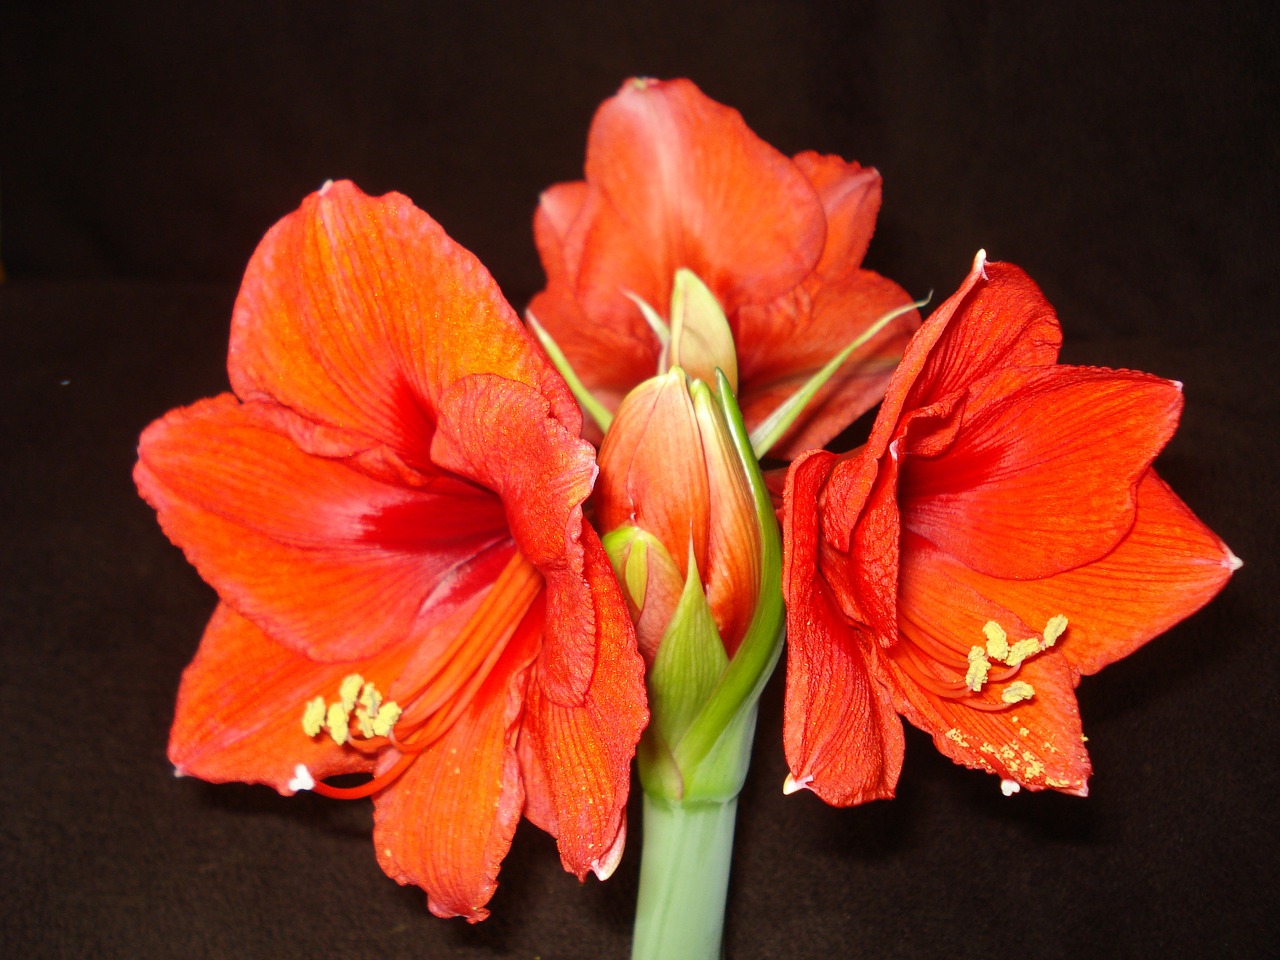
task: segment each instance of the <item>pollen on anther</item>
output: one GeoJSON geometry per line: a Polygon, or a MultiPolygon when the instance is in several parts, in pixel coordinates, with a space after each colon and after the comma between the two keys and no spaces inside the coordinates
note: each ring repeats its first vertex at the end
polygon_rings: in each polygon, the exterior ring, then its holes
{"type": "Polygon", "coordinates": [[[336,745],[343,745],[348,738],[349,730],[349,715],[341,703],[335,702],[328,707],[325,725],[336,745]]]}
{"type": "Polygon", "coordinates": [[[402,711],[398,704],[394,702],[388,702],[381,705],[376,716],[372,718],[372,729],[373,735],[383,737],[387,736],[401,715],[402,711]]]}
{"type": "Polygon", "coordinates": [[[356,673],[347,676],[343,679],[339,688],[339,693],[343,709],[349,714],[353,708],[364,684],[364,679],[360,674],[356,673]]]}
{"type": "Polygon", "coordinates": [[[1068,620],[1066,616],[1062,614],[1058,614],[1051,618],[1046,625],[1044,632],[1044,647],[1046,648],[1053,645],[1062,635],[1065,631],[1068,625],[1068,620]]]}
{"type": "Polygon", "coordinates": [[[1041,651],[1043,642],[1038,638],[1032,637],[1017,641],[1012,645],[1004,661],[1008,665],[1014,667],[1018,666],[1028,658],[1041,651]]]}
{"type": "Polygon", "coordinates": [[[996,621],[988,621],[983,628],[983,632],[987,639],[986,652],[991,659],[1004,662],[1009,653],[1009,646],[1006,632],[996,621]]]}
{"type": "Polygon", "coordinates": [[[972,691],[976,692],[980,691],[987,680],[990,668],[990,663],[987,658],[987,654],[983,647],[974,645],[970,650],[967,658],[969,664],[965,678],[965,685],[972,691]]]}
{"type": "Polygon", "coordinates": [[[303,732],[309,737],[313,737],[319,734],[324,727],[326,715],[326,707],[323,697],[318,696],[306,703],[302,720],[303,732]]]}
{"type": "Polygon", "coordinates": [[[1011,704],[1027,700],[1034,696],[1034,689],[1031,684],[1024,681],[1014,681],[1007,686],[1002,693],[1002,700],[1004,703],[1011,704]]]}

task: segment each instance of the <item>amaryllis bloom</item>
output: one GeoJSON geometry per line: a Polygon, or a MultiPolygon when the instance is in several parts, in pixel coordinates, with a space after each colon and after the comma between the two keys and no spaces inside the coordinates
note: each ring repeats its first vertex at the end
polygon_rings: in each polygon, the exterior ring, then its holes
{"type": "MultiPolygon", "coordinates": [[[[585,385],[611,411],[631,388],[662,370],[662,344],[636,302],[641,300],[661,316],[667,310],[677,269],[689,269],[711,289],[727,316],[738,346],[738,400],[748,427],[752,428],[885,313],[910,306],[911,298],[893,282],[861,268],[880,206],[881,180],[876,170],[810,151],[789,159],[755,135],[736,111],[710,100],[690,81],[631,80],[599,108],[589,133],[584,181],[557,184],[544,192],[535,219],[535,236],[549,283],[530,305],[529,313],[549,332],[585,385]]],[[[918,316],[910,309],[863,346],[820,391],[777,448],[783,457],[823,443],[878,400],[918,316]]]]}
{"type": "Polygon", "coordinates": [[[350,183],[329,184],[268,232],[249,264],[233,316],[228,366],[233,392],[171,412],[144,431],[134,478],[168,535],[218,592],[221,601],[182,683],[169,752],[177,772],[209,780],[265,783],[288,795],[303,788],[338,797],[373,796],[377,860],[392,878],[424,887],[433,912],[481,920],[521,813],[557,837],[566,869],[607,873],[621,851],[630,759],[646,718],[642,670],[626,605],[582,508],[596,476],[592,447],[580,438],[581,413],[560,378],[518,321],[481,265],[402,195],[368,198],[350,183]],[[324,778],[358,771],[375,775],[363,787],[333,788],[324,778]]]}
{"type": "Polygon", "coordinates": [[[807,787],[832,804],[850,804],[892,795],[901,766],[904,739],[899,714],[932,735],[939,750],[957,762],[1000,775],[1007,793],[1022,786],[1084,795],[1090,770],[1074,690],[1079,680],[1127,654],[1201,607],[1223,586],[1239,562],[1157,476],[1150,463],[1175,431],[1182,404],[1181,385],[1142,373],[1059,365],[1060,325],[1038,288],[1015,266],[985,262],[982,254],[961,289],[926,321],[908,347],[865,446],[846,456],[816,450],[793,463],[786,484],[784,590],[788,605],[788,656],[785,732],[790,788],[807,787]]]}

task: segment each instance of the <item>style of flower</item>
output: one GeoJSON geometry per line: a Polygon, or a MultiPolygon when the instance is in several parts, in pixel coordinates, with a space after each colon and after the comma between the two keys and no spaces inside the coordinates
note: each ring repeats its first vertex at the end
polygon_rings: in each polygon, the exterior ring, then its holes
{"type": "Polygon", "coordinates": [[[630,80],[598,110],[589,132],[584,181],[558,184],[544,192],[535,219],[535,238],[549,282],[527,312],[549,332],[585,385],[609,411],[635,386],[664,369],[662,334],[651,328],[640,302],[659,314],[669,303],[677,270],[691,270],[712,292],[727,316],[738,347],[737,397],[749,430],[757,425],[831,359],[890,311],[909,308],[876,334],[825,384],[775,451],[784,458],[827,441],[878,399],[917,319],[910,297],[896,284],[861,267],[880,205],[881,180],[876,170],[808,151],[790,160],[751,132],[738,112],[710,100],[689,80],[661,81],[630,80]]]}
{"type": "Polygon", "coordinates": [[[1150,463],[1175,431],[1182,404],[1181,385],[1146,374],[1056,364],[1061,332],[1053,310],[1023,271],[979,257],[964,285],[916,332],[892,380],[866,446],[846,456],[816,450],[794,461],[786,482],[783,587],[789,609],[785,730],[789,790],[807,787],[832,804],[846,805],[893,795],[904,751],[900,714],[931,735],[940,750],[959,764],[996,773],[1007,794],[1022,786],[1085,795],[1090,767],[1073,690],[1079,680],[1127,654],[1201,607],[1221,589],[1240,561],[1160,480],[1150,463]]]}
{"type": "Polygon", "coordinates": [[[598,539],[582,516],[596,470],[577,404],[477,260],[402,195],[371,198],[346,182],[326,185],[270,231],[251,259],[235,308],[229,354],[230,393],[170,412],[143,432],[134,479],[166,532],[219,594],[220,602],[182,684],[168,753],[178,772],[209,780],[265,783],[286,794],[305,788],[333,797],[373,796],[377,860],[392,878],[425,887],[432,912],[481,920],[521,814],[557,837],[564,866],[582,878],[590,868],[606,876],[621,854],[630,760],[647,717],[640,660],[626,605],[598,539]],[[362,787],[332,787],[324,778],[353,771],[374,774],[362,787]]]}

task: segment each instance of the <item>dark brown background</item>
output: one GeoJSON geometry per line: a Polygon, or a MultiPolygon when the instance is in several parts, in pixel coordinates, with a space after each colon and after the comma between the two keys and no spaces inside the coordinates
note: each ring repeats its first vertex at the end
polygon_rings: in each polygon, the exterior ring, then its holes
{"type": "Polygon", "coordinates": [[[816,148],[879,166],[886,200],[869,262],[916,293],[953,291],[978,247],[1027,267],[1062,313],[1070,361],[1134,367],[1186,381],[1187,413],[1159,468],[1247,563],[1215,604],[1079,691],[1096,770],[1088,801],[1045,794],[1002,798],[993,778],[954,767],[912,734],[898,800],[852,810],[828,810],[811,796],[781,797],[780,691],[768,692],[740,819],[727,944],[732,959],[839,957],[1264,957],[1273,952],[1277,770],[1276,360],[1277,22],[1269,4],[1149,3],[1128,4],[659,2],[612,10],[593,3],[231,2],[191,15],[177,3],[9,4],[0,16],[0,252],[10,279],[0,287],[0,558],[0,726],[7,734],[0,802],[0,954],[17,957],[626,957],[639,843],[609,883],[580,886],[560,870],[550,839],[525,826],[504,868],[492,919],[477,927],[430,918],[418,890],[397,888],[373,863],[368,806],[172,778],[163,754],[174,689],[214,601],[133,494],[129,474],[137,431],[167,408],[225,389],[224,342],[238,275],[261,233],[327,178],[352,177],[368,192],[405,191],[483,259],[519,309],[542,282],[529,225],[539,189],[579,175],[591,111],[629,75],[690,76],[785,152],[816,148]]]}

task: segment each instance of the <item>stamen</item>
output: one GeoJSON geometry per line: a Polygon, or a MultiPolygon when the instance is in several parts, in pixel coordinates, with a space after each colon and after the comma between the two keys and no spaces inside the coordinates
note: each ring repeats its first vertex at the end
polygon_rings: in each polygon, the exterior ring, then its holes
{"type": "Polygon", "coordinates": [[[326,705],[323,697],[318,696],[307,703],[303,713],[302,724],[304,732],[308,737],[314,737],[320,733],[324,726],[326,711],[326,705]]]}
{"type": "Polygon", "coordinates": [[[916,683],[939,696],[949,699],[954,699],[967,696],[967,686],[961,681],[946,681],[929,673],[917,659],[921,654],[909,643],[903,643],[894,648],[893,654],[895,660],[916,683]]]}
{"type": "Polygon", "coordinates": [[[987,639],[986,650],[989,657],[995,661],[1005,662],[1009,652],[1009,645],[1007,641],[1007,634],[1001,626],[994,621],[988,621],[983,628],[983,632],[987,639]]]}
{"type": "Polygon", "coordinates": [[[534,566],[517,551],[466,624],[456,635],[441,655],[433,672],[416,692],[406,696],[406,711],[414,715],[403,724],[411,730],[421,726],[435,714],[461,699],[469,700],[469,695],[483,680],[542,588],[544,579],[534,566]]]}
{"type": "Polygon", "coordinates": [[[987,679],[990,669],[990,665],[983,647],[974,645],[968,653],[968,667],[965,678],[965,684],[972,692],[980,692],[987,679]]]}
{"type": "Polygon", "coordinates": [[[388,737],[394,725],[399,719],[402,713],[401,709],[395,702],[389,702],[381,705],[376,715],[372,719],[371,723],[374,737],[388,737]]]}
{"type": "Polygon", "coordinates": [[[1024,681],[1013,680],[1026,660],[1051,647],[1067,631],[1067,616],[1059,614],[1049,620],[1042,637],[1031,637],[1010,644],[1006,630],[994,620],[987,621],[981,628],[986,641],[984,646],[972,645],[964,655],[964,663],[960,663],[960,650],[947,637],[939,637],[924,629],[915,632],[910,639],[895,646],[891,652],[896,663],[920,686],[940,697],[965,701],[965,705],[978,710],[998,712],[1012,705],[1032,698],[1035,694],[1034,686],[1024,681]],[[1007,683],[998,702],[975,697],[987,687],[1007,683]],[[964,674],[963,681],[947,681],[922,661],[923,656],[941,670],[964,674]]]}
{"type": "Polygon", "coordinates": [[[325,726],[335,743],[340,746],[346,742],[349,732],[349,714],[340,702],[333,702],[328,708],[325,726]]]}
{"type": "Polygon", "coordinates": [[[400,722],[405,711],[397,702],[385,700],[374,684],[353,673],[344,678],[339,689],[339,699],[325,708],[322,696],[309,702],[304,713],[304,730],[312,737],[325,728],[338,745],[348,744],[366,753],[392,748],[401,754],[389,768],[366,782],[352,787],[339,787],[317,782],[313,792],[335,799],[357,799],[375,794],[399,778],[421,752],[446,732],[470,703],[513,638],[522,650],[534,642],[544,622],[541,592],[544,580],[536,568],[517,551],[482,600],[436,661],[433,671],[416,691],[409,691],[404,699],[416,717],[407,724],[400,722]],[[359,733],[349,730],[353,716],[359,733]],[[316,719],[318,710],[323,714],[323,722],[316,719]]]}
{"type": "Polygon", "coordinates": [[[341,683],[339,693],[343,710],[349,714],[352,710],[355,704],[357,696],[364,682],[363,677],[357,673],[346,676],[341,683]]]}
{"type": "Polygon", "coordinates": [[[307,702],[302,719],[303,733],[313,738],[326,729],[334,742],[340,746],[350,742],[357,746],[365,746],[353,740],[350,728],[353,713],[359,729],[358,736],[367,740],[377,737],[387,737],[391,727],[400,716],[400,708],[393,702],[383,702],[381,694],[372,682],[367,682],[358,674],[350,674],[340,683],[338,700],[326,705],[323,697],[318,696],[307,702]]]}
{"type": "Polygon", "coordinates": [[[1012,704],[1026,700],[1034,696],[1034,689],[1031,684],[1021,681],[1014,681],[1008,685],[1002,693],[1002,701],[1006,704],[1012,704]]]}
{"type": "Polygon", "coordinates": [[[1032,637],[1017,641],[1010,649],[1009,654],[1003,661],[1011,667],[1016,667],[1030,657],[1039,652],[1042,648],[1040,638],[1032,637]]]}
{"type": "Polygon", "coordinates": [[[1068,625],[1068,618],[1064,615],[1060,614],[1051,618],[1046,625],[1044,632],[1044,649],[1052,646],[1062,635],[1065,631],[1068,625]]]}

